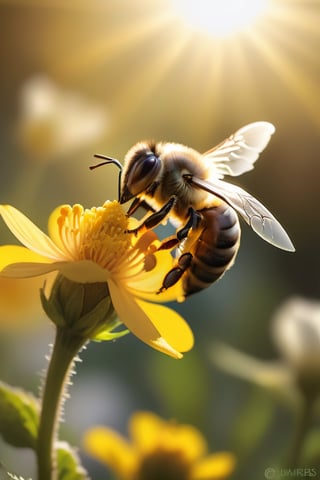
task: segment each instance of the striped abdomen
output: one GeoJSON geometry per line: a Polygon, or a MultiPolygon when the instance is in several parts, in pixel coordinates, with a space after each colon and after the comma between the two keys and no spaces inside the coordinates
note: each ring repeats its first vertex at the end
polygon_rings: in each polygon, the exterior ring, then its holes
{"type": "Polygon", "coordinates": [[[200,211],[203,218],[203,227],[198,239],[191,250],[192,258],[191,265],[185,273],[183,279],[183,285],[185,296],[192,294],[205,288],[222,276],[225,271],[231,266],[238,250],[240,238],[240,229],[238,217],[235,211],[225,202],[221,202],[219,206],[206,209],[200,211]]]}

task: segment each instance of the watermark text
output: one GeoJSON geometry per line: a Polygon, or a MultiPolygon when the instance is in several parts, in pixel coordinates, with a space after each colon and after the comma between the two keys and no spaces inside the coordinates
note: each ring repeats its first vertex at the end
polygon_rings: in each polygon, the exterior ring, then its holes
{"type": "Polygon", "coordinates": [[[304,479],[308,480],[314,478],[314,479],[319,478],[320,480],[320,468],[313,467],[297,468],[287,468],[267,467],[264,472],[265,479],[270,480],[274,480],[297,479],[304,479]]]}

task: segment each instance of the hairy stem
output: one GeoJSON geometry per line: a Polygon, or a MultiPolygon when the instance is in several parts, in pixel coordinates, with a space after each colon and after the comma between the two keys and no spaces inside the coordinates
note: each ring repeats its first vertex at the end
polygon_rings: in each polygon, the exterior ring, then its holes
{"type": "Polygon", "coordinates": [[[56,480],[57,476],[55,452],[54,445],[57,434],[61,407],[63,402],[65,389],[68,382],[75,357],[86,341],[82,338],[74,336],[67,328],[57,328],[56,336],[47,372],[43,394],[37,446],[37,456],[38,480],[56,480]]]}

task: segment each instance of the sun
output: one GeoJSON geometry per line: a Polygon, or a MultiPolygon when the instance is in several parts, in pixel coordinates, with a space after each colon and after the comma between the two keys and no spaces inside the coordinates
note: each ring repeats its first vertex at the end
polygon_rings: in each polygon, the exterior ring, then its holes
{"type": "Polygon", "coordinates": [[[259,17],[266,11],[268,0],[172,0],[172,4],[177,16],[184,19],[192,28],[206,32],[212,36],[222,38],[236,33],[250,26],[259,17]]]}

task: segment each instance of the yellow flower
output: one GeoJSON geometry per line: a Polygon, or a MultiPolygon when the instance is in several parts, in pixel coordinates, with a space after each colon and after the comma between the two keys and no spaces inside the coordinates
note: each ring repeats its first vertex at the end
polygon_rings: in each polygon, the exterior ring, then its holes
{"type": "Polygon", "coordinates": [[[69,280],[78,283],[107,283],[112,303],[122,323],[140,339],[152,347],[176,358],[182,358],[182,353],[193,347],[193,335],[188,325],[177,313],[167,307],[158,305],[145,300],[162,300],[154,294],[161,284],[162,279],[173,262],[169,252],[156,252],[157,238],[152,230],[136,236],[127,232],[129,221],[118,202],[114,201],[97,208],[85,209],[80,205],[58,207],[49,217],[49,236],[44,233],[24,215],[12,206],[0,204],[0,214],[11,231],[24,246],[9,245],[0,247],[0,277],[23,278],[39,276],[56,270],[69,280]]]}
{"type": "Polygon", "coordinates": [[[172,480],[208,480],[225,479],[231,474],[234,468],[235,460],[232,454],[225,452],[207,455],[207,444],[201,433],[193,426],[164,421],[155,414],[148,412],[137,412],[131,418],[129,424],[129,430],[131,438],[131,443],[113,430],[103,427],[96,427],[89,430],[84,437],[84,446],[87,452],[110,468],[120,480],[155,480],[159,479],[172,480]]]}
{"type": "Polygon", "coordinates": [[[1,333],[21,330],[39,327],[40,320],[43,314],[39,300],[39,291],[43,284],[43,279],[38,278],[28,279],[16,279],[0,278],[0,329],[1,333]],[[16,301],[19,297],[19,302],[16,301]]]}

